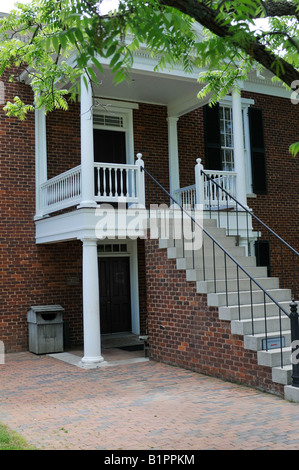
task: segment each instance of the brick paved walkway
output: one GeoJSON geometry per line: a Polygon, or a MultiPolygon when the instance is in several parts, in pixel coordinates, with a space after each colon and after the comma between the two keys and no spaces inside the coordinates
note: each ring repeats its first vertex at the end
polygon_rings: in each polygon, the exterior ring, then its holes
{"type": "Polygon", "coordinates": [[[151,450],[254,449],[299,449],[299,443],[296,432],[299,419],[299,405],[284,401],[278,397],[174,367],[150,361],[92,370],[84,370],[48,356],[39,357],[29,353],[7,355],[5,364],[0,366],[0,420],[22,434],[30,443],[42,449],[66,449],[151,450]]]}

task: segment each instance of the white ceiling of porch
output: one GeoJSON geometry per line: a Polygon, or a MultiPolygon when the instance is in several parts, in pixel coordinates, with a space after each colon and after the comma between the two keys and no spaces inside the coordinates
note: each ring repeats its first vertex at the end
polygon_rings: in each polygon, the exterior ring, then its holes
{"type": "Polygon", "coordinates": [[[169,116],[181,115],[204,104],[199,101],[197,95],[201,88],[201,84],[198,83],[196,73],[192,76],[184,75],[181,71],[179,74],[175,72],[156,72],[148,70],[136,70],[136,68],[130,73],[130,82],[123,82],[117,85],[113,84],[113,78],[109,69],[105,66],[104,74],[99,75],[99,79],[100,85],[94,89],[94,94],[99,97],[137,102],[149,103],[167,106],[169,116]]]}

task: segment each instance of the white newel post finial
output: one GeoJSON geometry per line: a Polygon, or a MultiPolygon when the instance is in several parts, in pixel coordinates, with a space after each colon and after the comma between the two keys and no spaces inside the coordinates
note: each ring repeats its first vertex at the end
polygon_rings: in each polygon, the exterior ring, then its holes
{"type": "Polygon", "coordinates": [[[135,163],[138,168],[138,170],[136,180],[137,194],[140,206],[145,207],[145,177],[143,169],[144,167],[144,162],[142,159],[142,155],[141,153],[137,153],[136,157],[137,157],[136,163],[135,163]]]}
{"type": "Polygon", "coordinates": [[[201,163],[201,157],[196,160],[197,163],[195,167],[195,174],[196,194],[196,203],[198,206],[204,204],[204,177],[202,173],[203,169],[203,165],[201,163]]]}

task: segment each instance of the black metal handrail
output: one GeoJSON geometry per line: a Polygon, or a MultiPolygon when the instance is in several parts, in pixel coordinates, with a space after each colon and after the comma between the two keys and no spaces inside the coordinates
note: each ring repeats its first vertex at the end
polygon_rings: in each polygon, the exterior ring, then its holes
{"type": "MultiPolygon", "coordinates": [[[[252,294],[253,290],[252,287],[253,283],[257,288],[263,292],[264,317],[265,325],[267,325],[267,306],[266,297],[277,306],[279,312],[280,332],[279,330],[280,337],[282,337],[281,314],[285,314],[291,320],[291,314],[285,310],[285,309],[261,284],[230,254],[187,210],[177,201],[171,195],[143,166],[140,171],[144,171],[149,178],[158,186],[173,203],[174,207],[178,207],[182,214],[186,214],[192,222],[192,224],[196,224],[203,232],[203,233],[209,237],[213,244],[213,261],[215,293],[217,292],[216,277],[215,250],[215,245],[224,253],[225,277],[225,283],[226,305],[228,306],[227,272],[226,261],[227,257],[237,266],[237,291],[238,297],[239,321],[241,318],[240,306],[241,306],[239,295],[240,295],[239,278],[239,269],[250,279],[250,298],[252,329],[252,335],[254,335],[253,307],[252,294]]],[[[283,346],[281,340],[280,345],[281,365],[282,369],[284,365],[283,356],[283,346]]],[[[268,350],[268,340],[267,326],[265,329],[266,348],[264,349],[268,350]]],[[[205,281],[205,272],[204,251],[202,257],[203,259],[203,275],[205,281]]],[[[183,249],[184,247],[184,233],[182,233],[183,243],[183,249]]],[[[204,243],[202,243],[202,249],[204,250],[204,243]]],[[[193,258],[192,256],[194,268],[194,255],[193,258]]],[[[299,380],[297,385],[299,388],[299,380]]],[[[298,320],[298,313],[297,315],[297,322],[298,320]]]]}
{"type": "MultiPolygon", "coordinates": [[[[205,176],[214,185],[222,192],[224,192],[227,196],[226,200],[227,202],[227,218],[228,216],[228,201],[233,200],[236,205],[236,212],[238,218],[238,207],[242,208],[243,211],[246,212],[246,218],[249,214],[249,216],[253,218],[265,229],[279,241],[281,245],[281,256],[280,260],[281,268],[280,267],[281,274],[280,278],[283,288],[284,286],[284,272],[282,250],[282,244],[289,249],[292,254],[293,272],[293,295],[295,299],[297,294],[296,283],[295,256],[299,257],[299,253],[289,244],[282,238],[260,219],[250,210],[240,202],[218,183],[211,177],[202,170],[201,169],[201,174],[205,176]]],[[[246,219],[247,223],[247,237],[248,251],[250,255],[250,247],[248,225],[248,220],[246,219]]],[[[219,202],[219,192],[218,195],[218,216],[220,211],[219,202]]],[[[237,231],[238,229],[238,221],[237,223],[237,231]]],[[[211,207],[210,209],[210,213],[211,215],[211,207]]],[[[229,225],[228,230],[229,232],[229,225]]]]}

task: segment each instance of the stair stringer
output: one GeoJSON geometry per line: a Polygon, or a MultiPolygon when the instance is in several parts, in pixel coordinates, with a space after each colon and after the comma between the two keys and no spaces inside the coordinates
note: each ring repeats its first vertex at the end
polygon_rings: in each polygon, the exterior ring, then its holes
{"type": "MultiPolygon", "coordinates": [[[[198,294],[207,294],[207,305],[218,309],[219,319],[229,321],[232,334],[243,336],[244,344],[244,349],[256,352],[258,365],[272,368],[272,382],[285,386],[285,398],[299,402],[299,388],[298,392],[298,400],[294,398],[294,389],[291,385],[291,343],[290,320],[282,311],[281,315],[277,306],[271,301],[266,303],[267,321],[267,334],[265,330],[263,292],[257,289],[253,293],[254,302],[253,311],[249,302],[250,293],[246,274],[239,270],[240,277],[239,282],[242,287],[240,294],[242,304],[239,309],[236,299],[238,295],[235,289],[237,280],[233,273],[233,265],[225,268],[229,278],[227,284],[224,278],[224,267],[221,262],[217,268],[216,283],[214,277],[214,266],[205,265],[205,280],[203,280],[203,273],[199,263],[194,268],[194,257],[190,252],[183,250],[181,240],[159,239],[159,248],[166,249],[168,259],[176,259],[176,268],[185,271],[187,281],[196,281],[197,290],[198,294]],[[285,347],[273,347],[280,335],[285,347]],[[226,306],[226,293],[224,289],[228,284],[230,305],[226,306]],[[268,344],[268,350],[265,350],[265,343],[266,339],[268,344]],[[283,367],[280,365],[283,360],[283,367]]],[[[222,228],[218,228],[215,220],[207,219],[204,223],[205,229],[230,253],[259,284],[263,286],[280,305],[288,312],[291,299],[291,290],[279,288],[279,279],[267,276],[267,268],[257,266],[255,256],[246,256],[245,247],[237,247],[237,237],[225,235],[222,228]]],[[[209,253],[209,240],[205,252],[206,257],[209,253]]]]}

